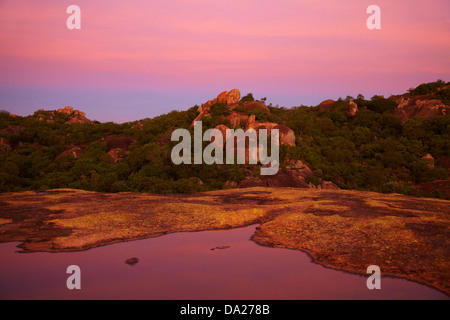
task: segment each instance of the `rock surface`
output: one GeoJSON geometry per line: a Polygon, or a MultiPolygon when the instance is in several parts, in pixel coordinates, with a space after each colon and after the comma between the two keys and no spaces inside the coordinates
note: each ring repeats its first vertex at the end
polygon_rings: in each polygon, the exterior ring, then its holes
{"type": "Polygon", "coordinates": [[[328,99],[320,103],[318,107],[320,111],[324,111],[327,110],[331,108],[335,101],[331,99],[328,99]]]}
{"type": "Polygon", "coordinates": [[[392,99],[398,103],[398,108],[394,111],[394,115],[398,116],[401,121],[405,122],[413,117],[418,116],[425,117],[423,118],[431,119],[437,116],[450,114],[450,106],[446,105],[441,100],[432,99],[428,96],[414,96],[409,98],[399,97],[393,97],[392,99]]]}

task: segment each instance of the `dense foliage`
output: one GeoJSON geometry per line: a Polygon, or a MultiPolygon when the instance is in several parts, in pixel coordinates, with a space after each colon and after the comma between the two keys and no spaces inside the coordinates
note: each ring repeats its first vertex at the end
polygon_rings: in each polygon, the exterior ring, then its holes
{"type": "MultiPolygon", "coordinates": [[[[0,112],[0,130],[12,125],[25,127],[21,133],[0,131],[0,138],[6,138],[11,146],[12,152],[0,153],[0,191],[43,190],[53,188],[77,188],[96,191],[113,192],[133,191],[159,193],[186,193],[224,188],[229,185],[234,185],[250,174],[258,175],[259,170],[247,165],[174,165],[169,157],[175,142],[170,141],[172,131],[177,128],[185,128],[192,131],[191,123],[198,114],[196,106],[184,111],[175,111],[150,119],[140,120],[141,126],[136,126],[137,122],[120,124],[112,123],[102,123],[66,124],[67,116],[61,115],[53,122],[39,121],[34,115],[26,117],[11,117],[7,111],[0,112]],[[135,139],[116,163],[108,153],[108,146],[100,139],[108,136],[125,136],[135,139]],[[77,159],[70,155],[57,156],[74,146],[80,146],[85,152],[77,159]]],[[[367,101],[361,94],[356,99],[349,97],[335,102],[332,108],[321,112],[318,107],[299,107],[287,108],[269,105],[271,115],[257,112],[256,119],[283,123],[294,131],[296,136],[296,147],[282,147],[280,156],[282,161],[288,159],[299,159],[307,162],[316,174],[308,180],[317,184],[321,179],[335,182],[340,188],[411,194],[417,194],[414,184],[448,178],[448,170],[438,164],[431,169],[421,157],[429,153],[435,158],[450,156],[450,116],[438,116],[432,119],[415,117],[403,123],[392,112],[396,106],[394,101],[377,96],[367,101]],[[345,108],[350,99],[357,104],[360,109],[354,118],[348,115],[345,108]]],[[[211,106],[211,118],[204,120],[204,129],[219,123],[222,116],[229,114],[221,103],[211,106]]],[[[427,88],[437,86],[433,85],[421,85],[409,91],[417,93],[435,93],[427,88]]],[[[443,100],[449,99],[446,89],[436,93],[443,100]]],[[[246,101],[253,99],[253,95],[244,96],[246,101]]],[[[437,191],[433,196],[442,197],[437,191]]]]}

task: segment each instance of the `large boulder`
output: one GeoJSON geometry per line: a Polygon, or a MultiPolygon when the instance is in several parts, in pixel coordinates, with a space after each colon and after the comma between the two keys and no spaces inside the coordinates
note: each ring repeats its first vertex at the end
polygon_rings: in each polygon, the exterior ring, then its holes
{"type": "Polygon", "coordinates": [[[358,111],[358,106],[355,102],[351,101],[350,101],[348,105],[347,112],[348,115],[352,117],[354,117],[358,111]]]}
{"type": "Polygon", "coordinates": [[[239,101],[241,94],[240,96],[240,91],[237,89],[232,89],[228,94],[228,95],[226,103],[228,105],[239,101]]]}
{"type": "Polygon", "coordinates": [[[216,97],[216,102],[220,102],[225,104],[227,105],[235,103],[239,101],[240,97],[240,91],[237,89],[233,89],[230,91],[225,91],[219,94],[217,98],[216,97]]]}
{"type": "Polygon", "coordinates": [[[280,144],[282,145],[295,146],[296,144],[296,139],[293,130],[284,125],[280,124],[278,124],[278,125],[274,127],[274,129],[278,129],[279,131],[280,144]]]}
{"type": "Polygon", "coordinates": [[[329,100],[326,100],[320,103],[318,107],[320,111],[324,111],[330,109],[334,103],[335,101],[331,99],[327,99],[329,100]]]}

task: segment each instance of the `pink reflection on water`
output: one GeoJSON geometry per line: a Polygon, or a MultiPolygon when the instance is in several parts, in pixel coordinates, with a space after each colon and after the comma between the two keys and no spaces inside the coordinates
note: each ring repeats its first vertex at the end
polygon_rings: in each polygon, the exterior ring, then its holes
{"type": "Polygon", "coordinates": [[[262,247],[249,240],[257,226],[250,226],[244,228],[222,231],[211,231],[171,234],[156,238],[114,244],[81,252],[61,253],[33,253],[23,254],[15,252],[17,243],[0,244],[0,299],[190,299],[283,299],[287,300],[300,299],[449,299],[446,295],[429,287],[403,279],[382,277],[382,290],[368,290],[366,286],[367,277],[325,268],[312,262],[308,255],[300,251],[277,248],[262,247]],[[66,267],[73,264],[81,267],[81,290],[67,290],[66,285],[66,267]],[[127,265],[124,261],[135,256],[140,260],[135,266],[127,265]],[[211,249],[221,245],[230,245],[228,249],[211,249]]]}

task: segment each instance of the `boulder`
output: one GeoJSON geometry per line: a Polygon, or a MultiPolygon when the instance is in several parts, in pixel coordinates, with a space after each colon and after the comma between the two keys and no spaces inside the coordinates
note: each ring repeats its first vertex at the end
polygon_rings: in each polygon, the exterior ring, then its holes
{"type": "Polygon", "coordinates": [[[296,144],[296,139],[293,130],[284,125],[280,124],[278,124],[278,125],[274,127],[274,129],[278,129],[279,131],[280,144],[285,145],[291,146],[295,146],[296,144]]]}
{"type": "Polygon", "coordinates": [[[224,115],[224,120],[227,121],[229,121],[230,125],[232,128],[236,128],[242,125],[245,126],[248,122],[249,117],[248,114],[245,113],[232,111],[229,115],[225,116],[224,115]]]}
{"type": "Polygon", "coordinates": [[[227,104],[228,96],[228,91],[225,91],[221,93],[217,96],[217,102],[227,104]]]}
{"type": "Polygon", "coordinates": [[[227,105],[232,104],[238,102],[241,96],[240,91],[237,89],[233,89],[229,92],[226,103],[227,105]]]}
{"type": "Polygon", "coordinates": [[[70,106],[66,106],[66,107],[58,109],[58,113],[66,114],[67,115],[71,115],[73,113],[74,109],[70,106]]]}
{"type": "Polygon", "coordinates": [[[331,99],[327,99],[329,100],[326,100],[320,103],[318,107],[320,111],[324,111],[330,109],[335,101],[331,99]]]}
{"type": "Polygon", "coordinates": [[[254,121],[256,122],[249,123],[246,128],[246,130],[253,129],[257,131],[261,129],[265,129],[268,130],[268,135],[270,135],[270,130],[274,128],[279,124],[275,123],[274,123],[262,121],[254,121]]]}
{"type": "MultiPolygon", "coordinates": [[[[225,104],[227,105],[232,104],[238,102],[241,97],[241,92],[237,89],[232,89],[230,92],[226,91],[223,92],[219,94],[215,100],[216,100],[216,102],[220,102],[225,104]]],[[[213,103],[210,104],[213,104],[214,102],[213,103]]]]}
{"type": "Polygon", "coordinates": [[[228,105],[238,102],[240,98],[240,91],[237,89],[233,89],[230,91],[225,91],[219,94],[217,98],[216,99],[217,102],[220,102],[225,104],[228,105]]]}
{"type": "Polygon", "coordinates": [[[358,105],[352,101],[350,101],[348,106],[347,113],[349,116],[354,117],[356,114],[358,110],[358,105]]]}

